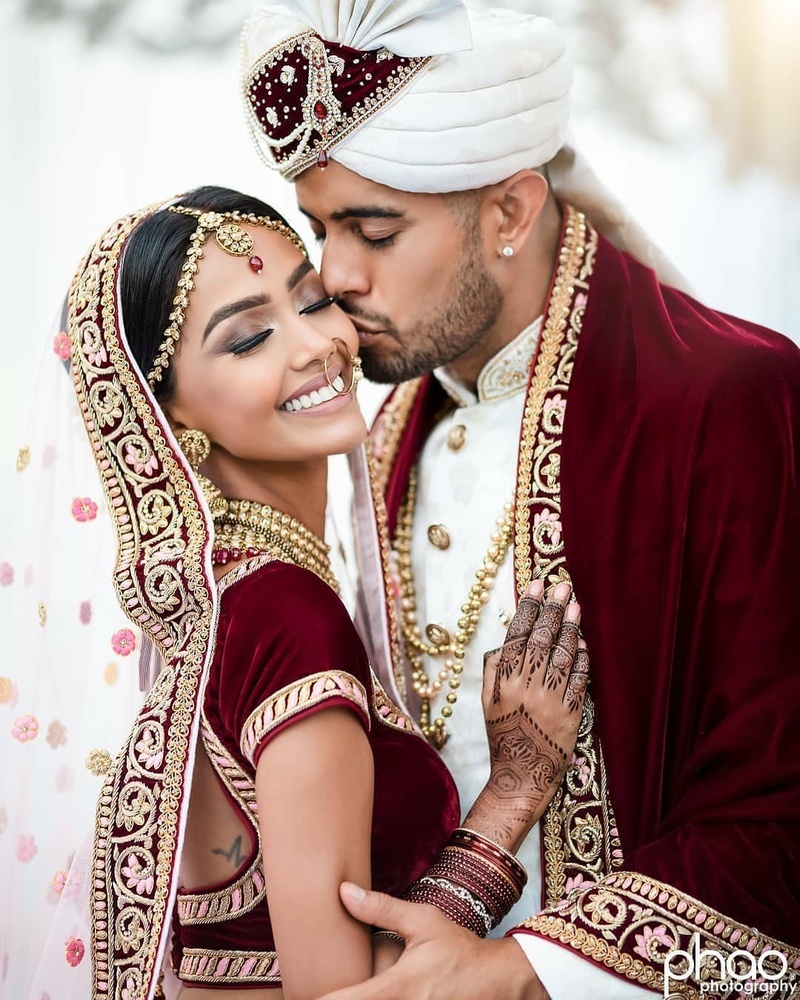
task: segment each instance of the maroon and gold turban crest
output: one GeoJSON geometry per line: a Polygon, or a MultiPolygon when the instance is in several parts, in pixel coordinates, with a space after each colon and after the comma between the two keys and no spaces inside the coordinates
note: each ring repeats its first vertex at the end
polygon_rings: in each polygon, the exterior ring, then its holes
{"type": "Polygon", "coordinates": [[[383,48],[368,52],[325,40],[311,30],[292,35],[267,52],[245,76],[244,89],[248,120],[255,143],[266,163],[291,179],[313,164],[325,168],[330,151],[367,120],[391,102],[431,62],[431,57],[400,57],[383,48]]]}

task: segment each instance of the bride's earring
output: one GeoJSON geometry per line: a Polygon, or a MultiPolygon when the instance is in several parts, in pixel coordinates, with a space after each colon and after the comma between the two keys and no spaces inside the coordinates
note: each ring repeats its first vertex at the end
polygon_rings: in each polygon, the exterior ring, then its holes
{"type": "Polygon", "coordinates": [[[326,381],[330,388],[338,395],[344,395],[355,389],[363,376],[361,357],[351,355],[344,342],[338,338],[334,338],[334,345],[329,353],[323,360],[323,365],[326,381]],[[342,378],[342,386],[338,388],[335,384],[335,379],[331,379],[329,371],[329,362],[331,355],[342,353],[349,360],[350,368],[349,385],[342,378]],[[337,345],[341,345],[342,349],[337,345]]]}
{"type": "Polygon", "coordinates": [[[194,429],[187,429],[179,434],[177,440],[199,484],[213,515],[222,512],[227,508],[227,504],[218,488],[205,476],[200,473],[199,467],[209,457],[211,450],[211,443],[208,437],[204,432],[194,429]]]}
{"type": "Polygon", "coordinates": [[[199,473],[199,466],[210,456],[211,444],[207,435],[203,431],[192,429],[187,429],[178,436],[178,443],[194,473],[199,473]]]}

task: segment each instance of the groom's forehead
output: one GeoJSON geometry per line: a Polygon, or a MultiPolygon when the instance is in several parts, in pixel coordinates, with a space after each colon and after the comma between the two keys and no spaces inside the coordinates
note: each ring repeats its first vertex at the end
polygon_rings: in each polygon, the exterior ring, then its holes
{"type": "Polygon", "coordinates": [[[439,196],[419,195],[397,190],[364,178],[334,161],[325,171],[312,166],[294,181],[299,209],[308,216],[322,220],[335,221],[350,218],[402,218],[418,205],[420,201],[430,200],[439,196]]]}

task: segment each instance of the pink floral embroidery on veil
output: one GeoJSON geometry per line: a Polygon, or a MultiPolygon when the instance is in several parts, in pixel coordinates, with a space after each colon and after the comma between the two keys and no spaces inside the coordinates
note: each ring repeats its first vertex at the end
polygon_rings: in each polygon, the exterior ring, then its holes
{"type": "Polygon", "coordinates": [[[62,361],[66,361],[71,355],[71,344],[69,336],[66,332],[60,332],[55,336],[53,343],[53,351],[62,361]]]}
{"type": "Polygon", "coordinates": [[[74,519],[79,522],[85,522],[95,520],[98,510],[98,505],[88,497],[79,498],[77,497],[73,499],[71,512],[74,519]]]}
{"type": "Polygon", "coordinates": [[[38,851],[33,835],[20,835],[17,848],[17,860],[24,863],[33,859],[38,851]]]}
{"type": "Polygon", "coordinates": [[[135,650],[136,646],[136,639],[134,633],[129,629],[120,629],[112,636],[111,643],[114,652],[121,656],[127,656],[135,650]]]}
{"type": "Polygon", "coordinates": [[[81,962],[85,954],[85,946],[80,938],[70,938],[66,944],[66,959],[69,965],[76,968],[81,962]]]}
{"type": "Polygon", "coordinates": [[[99,332],[95,326],[96,337],[88,330],[84,333],[83,352],[86,356],[90,364],[95,365],[105,364],[108,358],[107,352],[105,347],[100,339],[99,332]]]}
{"type": "Polygon", "coordinates": [[[33,715],[26,715],[18,718],[14,721],[12,729],[12,736],[20,742],[23,743],[34,740],[38,736],[39,725],[38,721],[33,715]]]}
{"type": "Polygon", "coordinates": [[[158,460],[155,454],[151,454],[145,462],[143,450],[130,443],[126,446],[125,459],[126,463],[138,474],[151,475],[158,467],[158,460]]]}
{"type": "Polygon", "coordinates": [[[58,720],[53,720],[48,727],[46,740],[50,747],[56,749],[67,742],[67,728],[58,720]]]}
{"type": "Polygon", "coordinates": [[[129,858],[128,865],[122,868],[122,873],[126,879],[127,886],[134,889],[138,893],[152,893],[154,882],[154,877],[152,873],[147,874],[136,854],[132,853],[129,858]]]}
{"type": "Polygon", "coordinates": [[[135,977],[128,975],[122,990],[122,1000],[137,1000],[139,993],[135,977]]]}
{"type": "Polygon", "coordinates": [[[5,587],[10,586],[14,580],[14,568],[7,562],[2,562],[0,565],[0,586],[5,587]]]}

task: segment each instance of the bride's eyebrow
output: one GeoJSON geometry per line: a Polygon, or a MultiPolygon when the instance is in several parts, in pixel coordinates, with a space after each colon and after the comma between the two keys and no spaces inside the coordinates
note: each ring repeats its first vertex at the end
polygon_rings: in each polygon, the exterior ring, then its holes
{"type": "Polygon", "coordinates": [[[269,295],[262,293],[255,295],[248,296],[220,307],[211,316],[203,333],[202,344],[204,344],[212,331],[219,323],[243,311],[269,304],[272,299],[269,295]]]}
{"type": "Polygon", "coordinates": [[[296,267],[287,280],[286,285],[287,291],[291,292],[296,287],[306,274],[313,270],[313,265],[307,260],[305,260],[296,267]]]}
{"type": "MultiPolygon", "coordinates": [[[[266,305],[271,302],[271,298],[268,294],[260,293],[260,294],[248,296],[231,303],[226,304],[215,311],[210,318],[203,334],[202,343],[203,345],[212,331],[218,324],[243,311],[260,306],[266,305]]],[[[292,291],[308,272],[313,271],[313,265],[305,259],[292,272],[286,282],[287,291],[292,291]]]]}

